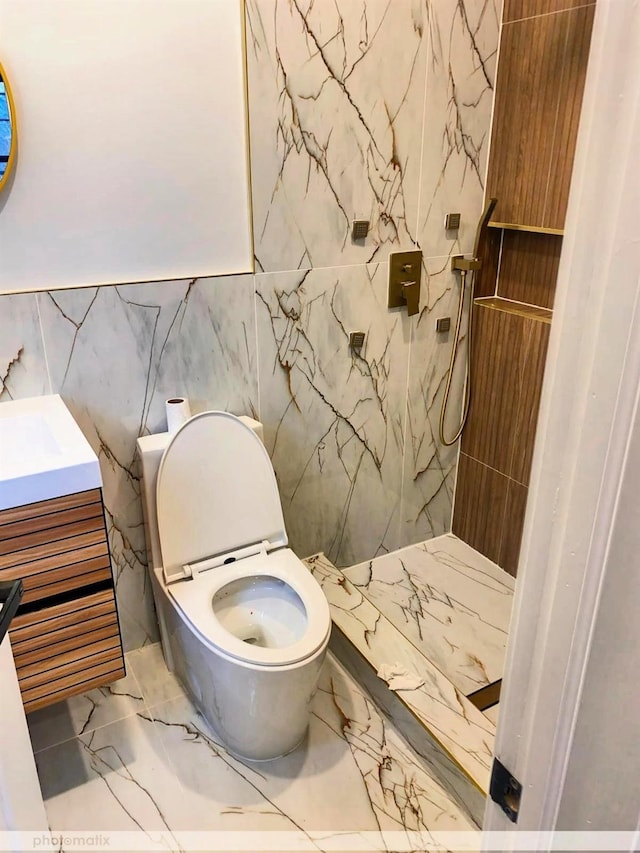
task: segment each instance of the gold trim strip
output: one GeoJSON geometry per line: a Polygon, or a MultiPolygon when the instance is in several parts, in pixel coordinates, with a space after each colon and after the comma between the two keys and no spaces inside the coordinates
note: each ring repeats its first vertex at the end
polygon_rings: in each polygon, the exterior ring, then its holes
{"type": "Polygon", "coordinates": [[[563,236],[564,234],[564,230],[560,229],[529,225],[525,225],[513,223],[493,222],[489,222],[487,227],[505,230],[511,230],[545,234],[563,236]]]}

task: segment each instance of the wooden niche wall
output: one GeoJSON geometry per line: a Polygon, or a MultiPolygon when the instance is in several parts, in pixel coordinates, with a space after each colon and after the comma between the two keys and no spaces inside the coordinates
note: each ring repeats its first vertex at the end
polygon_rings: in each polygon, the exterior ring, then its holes
{"type": "Polygon", "coordinates": [[[469,418],[462,439],[452,532],[512,574],[516,574],[556,282],[595,6],[582,0],[505,0],[504,6],[486,196],[498,198],[487,240],[482,248],[483,267],[477,280],[472,355],[472,398],[469,418]]]}

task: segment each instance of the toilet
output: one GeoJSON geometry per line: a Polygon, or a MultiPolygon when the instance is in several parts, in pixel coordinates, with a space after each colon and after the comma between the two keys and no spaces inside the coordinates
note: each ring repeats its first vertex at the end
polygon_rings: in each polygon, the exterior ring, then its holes
{"type": "Polygon", "coordinates": [[[310,708],[329,640],[331,625],[329,605],[316,579],[287,546],[287,538],[276,480],[271,461],[256,431],[258,423],[223,412],[211,411],[193,416],[174,433],[146,436],[137,440],[141,466],[143,503],[151,579],[166,664],[183,683],[197,707],[230,751],[249,760],[269,760],[290,752],[303,740],[310,718],[310,708]]]}

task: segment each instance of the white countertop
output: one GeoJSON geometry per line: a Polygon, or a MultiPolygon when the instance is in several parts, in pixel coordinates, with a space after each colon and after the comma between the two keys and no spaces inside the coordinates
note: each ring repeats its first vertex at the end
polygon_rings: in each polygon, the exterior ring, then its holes
{"type": "Polygon", "coordinates": [[[97,457],[59,395],[48,395],[0,403],[0,510],[101,487],[101,476],[97,457]]]}

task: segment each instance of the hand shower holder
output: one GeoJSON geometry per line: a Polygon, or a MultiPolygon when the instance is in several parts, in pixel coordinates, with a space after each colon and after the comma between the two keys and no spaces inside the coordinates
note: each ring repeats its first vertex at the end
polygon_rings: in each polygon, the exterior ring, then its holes
{"type": "Polygon", "coordinates": [[[457,255],[452,257],[451,262],[451,270],[455,272],[457,271],[466,273],[479,270],[481,267],[481,261],[478,257],[470,258],[466,258],[462,255],[457,255]]]}

